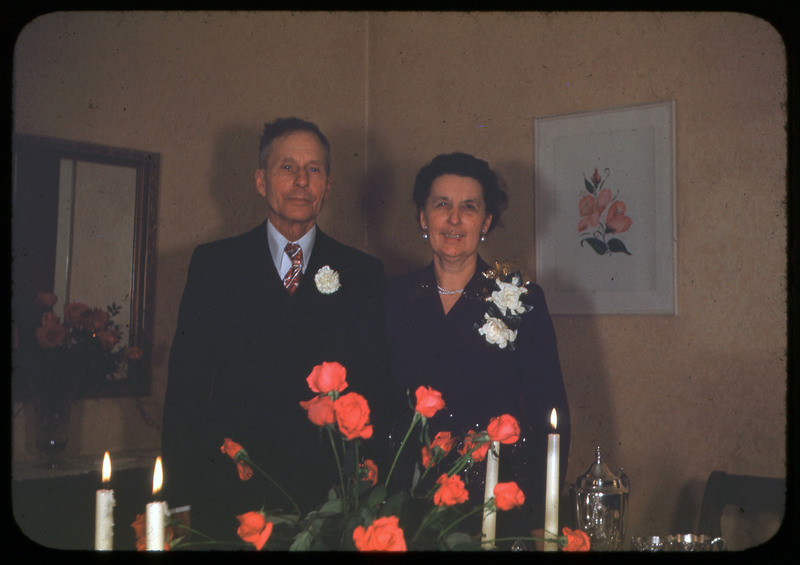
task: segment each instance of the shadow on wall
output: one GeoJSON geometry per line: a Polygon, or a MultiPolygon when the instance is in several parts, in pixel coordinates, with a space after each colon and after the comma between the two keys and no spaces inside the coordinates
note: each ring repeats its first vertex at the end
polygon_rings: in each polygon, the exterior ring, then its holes
{"type": "Polygon", "coordinates": [[[319,217],[319,225],[323,231],[342,243],[370,253],[365,247],[369,232],[371,220],[366,208],[366,193],[364,179],[364,170],[365,154],[362,128],[344,125],[322,128],[331,145],[331,168],[332,190],[319,217]]]}
{"type": "Polygon", "coordinates": [[[369,252],[379,257],[383,260],[388,277],[402,274],[424,266],[430,258],[421,259],[420,250],[415,248],[417,228],[414,222],[414,206],[411,196],[413,185],[405,186],[398,184],[398,177],[406,178],[399,173],[403,165],[392,167],[389,163],[398,163],[397,159],[387,153],[386,145],[380,141],[374,133],[369,134],[369,168],[362,192],[369,236],[369,252]]]}
{"type": "Polygon", "coordinates": [[[256,226],[266,218],[266,205],[262,197],[257,191],[254,178],[258,165],[258,149],[261,132],[260,127],[228,126],[220,130],[216,135],[209,186],[210,191],[217,204],[216,208],[221,216],[220,224],[216,231],[202,236],[202,242],[209,241],[242,233],[256,226]]]}

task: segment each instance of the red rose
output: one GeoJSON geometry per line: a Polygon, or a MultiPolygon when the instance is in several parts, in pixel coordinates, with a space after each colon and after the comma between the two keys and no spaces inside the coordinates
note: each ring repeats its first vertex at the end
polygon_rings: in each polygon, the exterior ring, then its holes
{"type": "Polygon", "coordinates": [[[432,460],[434,452],[434,448],[439,448],[441,451],[440,458],[446,456],[453,448],[456,442],[456,438],[451,438],[451,434],[449,431],[443,432],[436,433],[436,435],[430,446],[424,446],[422,449],[422,460],[423,468],[427,468],[432,460]]]}
{"type": "Polygon", "coordinates": [[[37,328],[36,335],[39,345],[44,349],[54,348],[60,345],[63,341],[67,334],[66,328],[55,318],[56,321],[51,321],[37,328]]]}
{"type": "Polygon", "coordinates": [[[519,439],[520,429],[518,422],[513,416],[505,414],[498,417],[492,418],[487,428],[489,438],[493,441],[498,441],[504,444],[513,444],[519,439]]]}
{"type": "Polygon", "coordinates": [[[377,484],[378,476],[378,470],[377,465],[370,459],[368,459],[359,465],[359,475],[361,480],[366,482],[370,482],[372,487],[377,484]]]}
{"type": "Polygon", "coordinates": [[[98,308],[94,308],[83,312],[80,324],[87,329],[96,332],[103,330],[107,325],[110,320],[110,316],[109,313],[98,308]]]}
{"type": "Polygon", "coordinates": [[[120,335],[119,331],[115,328],[108,328],[97,332],[97,336],[100,340],[103,346],[104,350],[110,351],[116,346],[120,339],[120,335]]]}
{"type": "Polygon", "coordinates": [[[59,318],[51,309],[47,311],[43,312],[41,320],[41,325],[61,324],[61,320],[59,318]]]}
{"type": "Polygon", "coordinates": [[[253,477],[253,471],[249,464],[239,459],[239,453],[241,453],[244,458],[248,455],[241,445],[225,437],[223,444],[220,449],[222,453],[227,455],[236,462],[238,474],[241,480],[246,481],[253,477]]]}
{"type": "Polygon", "coordinates": [[[136,547],[137,551],[144,551],[146,548],[146,529],[145,514],[137,514],[135,521],[130,525],[134,530],[136,541],[136,547]]]}
{"type": "Polygon", "coordinates": [[[332,391],[340,392],[347,388],[346,375],[346,369],[340,364],[336,362],[325,362],[314,367],[306,380],[311,390],[316,393],[326,394],[332,391]]]}
{"type": "Polygon", "coordinates": [[[273,527],[273,523],[267,521],[264,514],[252,511],[241,515],[236,515],[240,525],[237,530],[237,534],[243,541],[253,544],[257,550],[261,550],[271,535],[273,527]]]}
{"type": "Polygon", "coordinates": [[[489,448],[490,442],[488,441],[484,441],[479,443],[475,441],[477,436],[481,436],[473,430],[469,430],[464,440],[463,445],[459,452],[463,457],[474,445],[478,444],[479,446],[472,452],[471,457],[473,461],[478,462],[485,460],[489,448]]]}
{"type": "Polygon", "coordinates": [[[317,396],[308,401],[301,401],[300,404],[307,412],[308,417],[311,422],[320,427],[333,424],[335,420],[334,413],[334,401],[326,394],[321,396],[317,396]]]}
{"type": "Polygon", "coordinates": [[[420,386],[416,391],[416,411],[426,418],[430,418],[434,416],[436,412],[444,408],[445,404],[441,396],[441,393],[429,387],[420,386]]]}
{"type": "Polygon", "coordinates": [[[88,305],[82,302],[72,302],[64,306],[64,320],[65,324],[75,327],[81,324],[81,319],[84,312],[88,309],[88,305]]]}
{"type": "Polygon", "coordinates": [[[462,479],[457,475],[449,476],[445,473],[437,479],[437,484],[441,485],[434,495],[434,503],[438,506],[452,506],[456,504],[462,503],[468,500],[468,492],[462,479]]]}
{"type": "Polygon", "coordinates": [[[36,306],[42,309],[47,309],[51,308],[56,304],[58,300],[57,295],[51,292],[39,292],[35,298],[35,302],[36,306]]]}
{"type": "Polygon", "coordinates": [[[123,357],[125,361],[131,360],[135,361],[141,359],[143,356],[143,351],[139,347],[135,346],[129,346],[125,351],[123,357]]]}
{"type": "Polygon", "coordinates": [[[371,437],[373,432],[373,428],[369,421],[369,407],[365,398],[357,393],[349,393],[340,397],[334,401],[334,415],[340,431],[348,440],[359,438],[367,439],[371,437]]]}
{"type": "Polygon", "coordinates": [[[565,526],[562,530],[564,537],[566,537],[566,545],[560,549],[563,551],[574,552],[590,551],[590,539],[587,533],[581,530],[572,530],[565,526]]]}
{"type": "Polygon", "coordinates": [[[623,201],[617,200],[610,207],[607,215],[606,224],[608,230],[614,233],[621,233],[628,230],[632,224],[632,219],[625,215],[626,210],[626,206],[623,201]]]}
{"type": "Polygon", "coordinates": [[[520,490],[516,482],[512,482],[500,483],[496,484],[493,492],[495,497],[495,504],[498,509],[506,511],[522,505],[525,499],[524,493],[520,490]]]}
{"type": "Polygon", "coordinates": [[[406,551],[406,544],[404,538],[403,530],[398,525],[398,518],[394,516],[389,516],[375,519],[367,529],[362,526],[356,527],[353,533],[353,540],[358,551],[406,551]]]}

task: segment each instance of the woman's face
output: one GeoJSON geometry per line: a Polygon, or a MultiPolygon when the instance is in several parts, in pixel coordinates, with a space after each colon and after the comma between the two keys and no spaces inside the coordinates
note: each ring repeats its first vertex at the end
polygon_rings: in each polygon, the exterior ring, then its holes
{"type": "Polygon", "coordinates": [[[481,235],[490,227],[492,216],[486,213],[482,187],[476,179],[451,174],[446,174],[436,178],[431,186],[431,190],[424,208],[420,213],[420,222],[422,229],[427,231],[433,254],[442,259],[460,259],[477,255],[477,248],[481,235]]]}

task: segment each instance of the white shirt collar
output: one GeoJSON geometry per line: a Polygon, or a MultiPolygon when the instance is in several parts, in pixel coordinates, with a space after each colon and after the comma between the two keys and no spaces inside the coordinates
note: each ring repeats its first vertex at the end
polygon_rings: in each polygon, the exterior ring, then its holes
{"type": "MultiPolygon", "coordinates": [[[[270,252],[275,267],[282,278],[291,266],[291,261],[284,251],[286,244],[290,242],[277,230],[269,220],[267,220],[267,234],[270,252]]],[[[304,274],[312,253],[316,237],[316,224],[309,231],[298,240],[291,243],[299,244],[302,250],[303,265],[301,266],[304,274]]]]}

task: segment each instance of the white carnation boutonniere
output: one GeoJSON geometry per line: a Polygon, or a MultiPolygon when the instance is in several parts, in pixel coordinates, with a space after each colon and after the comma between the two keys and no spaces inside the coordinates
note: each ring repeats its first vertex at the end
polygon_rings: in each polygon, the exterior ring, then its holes
{"type": "Polygon", "coordinates": [[[316,286],[319,292],[323,294],[332,294],[339,290],[341,286],[338,273],[327,265],[319,269],[314,278],[316,286]]]}
{"type": "Polygon", "coordinates": [[[497,346],[501,349],[514,350],[518,329],[522,322],[522,316],[534,308],[531,305],[524,303],[522,299],[528,292],[527,283],[523,283],[522,275],[506,264],[496,263],[494,267],[483,273],[484,277],[495,282],[494,288],[486,291],[492,293],[485,297],[487,308],[482,321],[475,323],[474,327],[480,335],[484,337],[488,344],[497,346]]]}

